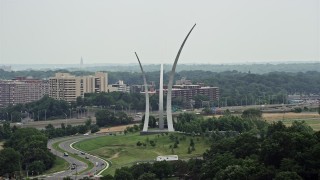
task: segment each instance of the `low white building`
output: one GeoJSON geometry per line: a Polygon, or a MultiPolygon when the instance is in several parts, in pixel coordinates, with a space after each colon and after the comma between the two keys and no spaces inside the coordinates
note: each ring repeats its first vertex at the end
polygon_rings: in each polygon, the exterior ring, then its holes
{"type": "Polygon", "coordinates": [[[156,161],[174,161],[178,160],[178,155],[167,155],[163,156],[157,156],[156,161]]]}
{"type": "Polygon", "coordinates": [[[119,80],[116,84],[112,84],[108,85],[108,92],[123,92],[130,93],[130,86],[129,86],[122,81],[124,80],[119,80]]]}

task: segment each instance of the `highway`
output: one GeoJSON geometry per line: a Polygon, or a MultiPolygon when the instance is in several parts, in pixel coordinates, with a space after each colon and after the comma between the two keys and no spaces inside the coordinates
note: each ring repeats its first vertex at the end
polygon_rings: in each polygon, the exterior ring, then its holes
{"type": "Polygon", "coordinates": [[[108,162],[98,157],[85,153],[84,155],[78,150],[72,147],[73,144],[79,141],[90,139],[102,136],[104,135],[78,135],[80,136],[75,136],[60,138],[49,140],[47,147],[50,148],[52,153],[57,156],[61,157],[67,161],[70,165],[68,170],[63,171],[48,175],[39,176],[39,178],[49,179],[50,180],[57,179],[61,179],[64,177],[68,176],[73,178],[74,179],[96,175],[99,176],[102,172],[102,170],[106,170],[109,166],[108,162]],[[94,165],[92,169],[86,169],[88,168],[87,164],[71,156],[70,157],[71,154],[75,154],[80,157],[84,159],[87,157],[87,160],[91,162],[94,165]],[[57,150],[53,148],[53,144],[59,142],[59,147],[64,150],[63,151],[68,153],[70,155],[68,156],[64,156],[64,153],[57,150]],[[72,170],[71,168],[72,166],[76,167],[72,170]]]}

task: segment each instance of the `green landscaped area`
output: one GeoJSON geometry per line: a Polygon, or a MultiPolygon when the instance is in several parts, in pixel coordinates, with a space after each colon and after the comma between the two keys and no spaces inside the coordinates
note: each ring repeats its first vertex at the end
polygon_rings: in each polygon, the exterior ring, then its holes
{"type": "Polygon", "coordinates": [[[291,113],[265,113],[264,112],[263,117],[267,122],[271,123],[277,121],[282,121],[286,126],[290,126],[294,121],[304,121],[312,128],[316,131],[320,131],[320,116],[318,113],[314,112],[295,113],[289,112],[291,113]]]}
{"type": "Polygon", "coordinates": [[[289,126],[291,126],[293,121],[304,121],[315,131],[320,131],[320,118],[318,119],[301,119],[297,120],[285,119],[280,121],[282,121],[284,125],[289,126]]]}
{"type": "Polygon", "coordinates": [[[57,156],[56,157],[56,158],[54,162],[53,167],[44,172],[44,174],[49,174],[62,171],[67,170],[69,167],[69,163],[62,158],[57,156]]]}
{"type": "Polygon", "coordinates": [[[142,161],[150,161],[155,160],[157,156],[162,155],[170,155],[174,154],[179,156],[179,159],[187,159],[193,157],[197,157],[201,156],[209,148],[209,144],[205,138],[199,137],[193,137],[176,133],[171,133],[175,136],[178,137],[179,141],[178,148],[173,148],[173,152],[169,145],[173,146],[175,142],[169,139],[170,135],[163,134],[151,135],[145,135],[141,136],[138,132],[133,134],[122,135],[112,136],[105,136],[79,142],[74,144],[74,148],[80,149],[94,155],[97,155],[112,162],[111,167],[102,173],[102,175],[110,174],[114,175],[115,169],[125,166],[130,166],[137,162],[142,161]],[[195,146],[195,150],[188,154],[188,148],[190,145],[190,139],[193,139],[195,146]],[[146,147],[142,146],[137,146],[137,141],[139,141],[148,145],[146,147]],[[157,142],[155,147],[150,146],[150,141],[157,142]]]}

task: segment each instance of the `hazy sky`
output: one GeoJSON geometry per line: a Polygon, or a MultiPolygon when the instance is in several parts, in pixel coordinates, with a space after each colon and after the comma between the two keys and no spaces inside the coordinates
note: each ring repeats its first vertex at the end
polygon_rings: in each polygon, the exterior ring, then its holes
{"type": "Polygon", "coordinates": [[[179,63],[233,63],[291,61],[320,61],[320,7],[319,0],[188,0],[51,0],[0,0],[0,64],[27,64],[44,63],[53,64],[61,63],[66,64],[79,63],[81,55],[86,63],[136,63],[134,51],[138,52],[142,63],[172,63],[185,36],[194,23],[198,23],[190,36],[180,57],[179,63]]]}

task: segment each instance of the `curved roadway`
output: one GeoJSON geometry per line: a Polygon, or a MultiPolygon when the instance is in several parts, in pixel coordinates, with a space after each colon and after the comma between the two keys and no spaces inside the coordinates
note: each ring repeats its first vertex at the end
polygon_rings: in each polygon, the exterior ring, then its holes
{"type": "Polygon", "coordinates": [[[40,178],[51,179],[60,179],[67,176],[71,177],[74,179],[81,178],[86,176],[95,175],[99,175],[103,172],[101,171],[106,169],[109,167],[109,163],[106,161],[98,157],[85,153],[84,155],[78,150],[72,147],[73,144],[79,141],[90,139],[103,136],[104,135],[89,135],[87,136],[82,135],[78,136],[74,136],[70,137],[58,138],[50,140],[49,141],[47,146],[51,149],[51,152],[55,155],[60,157],[66,160],[69,164],[69,169],[64,171],[59,172],[43,177],[43,176],[40,178]],[[93,168],[89,169],[87,164],[77,159],[72,157],[70,154],[75,154],[80,157],[89,161],[93,164],[93,168]],[[64,156],[63,152],[58,151],[52,147],[54,143],[58,143],[56,142],[62,142],[60,143],[59,143],[59,147],[69,154],[69,155],[70,156],[64,156]],[[76,167],[72,170],[71,168],[72,166],[76,167]]]}

